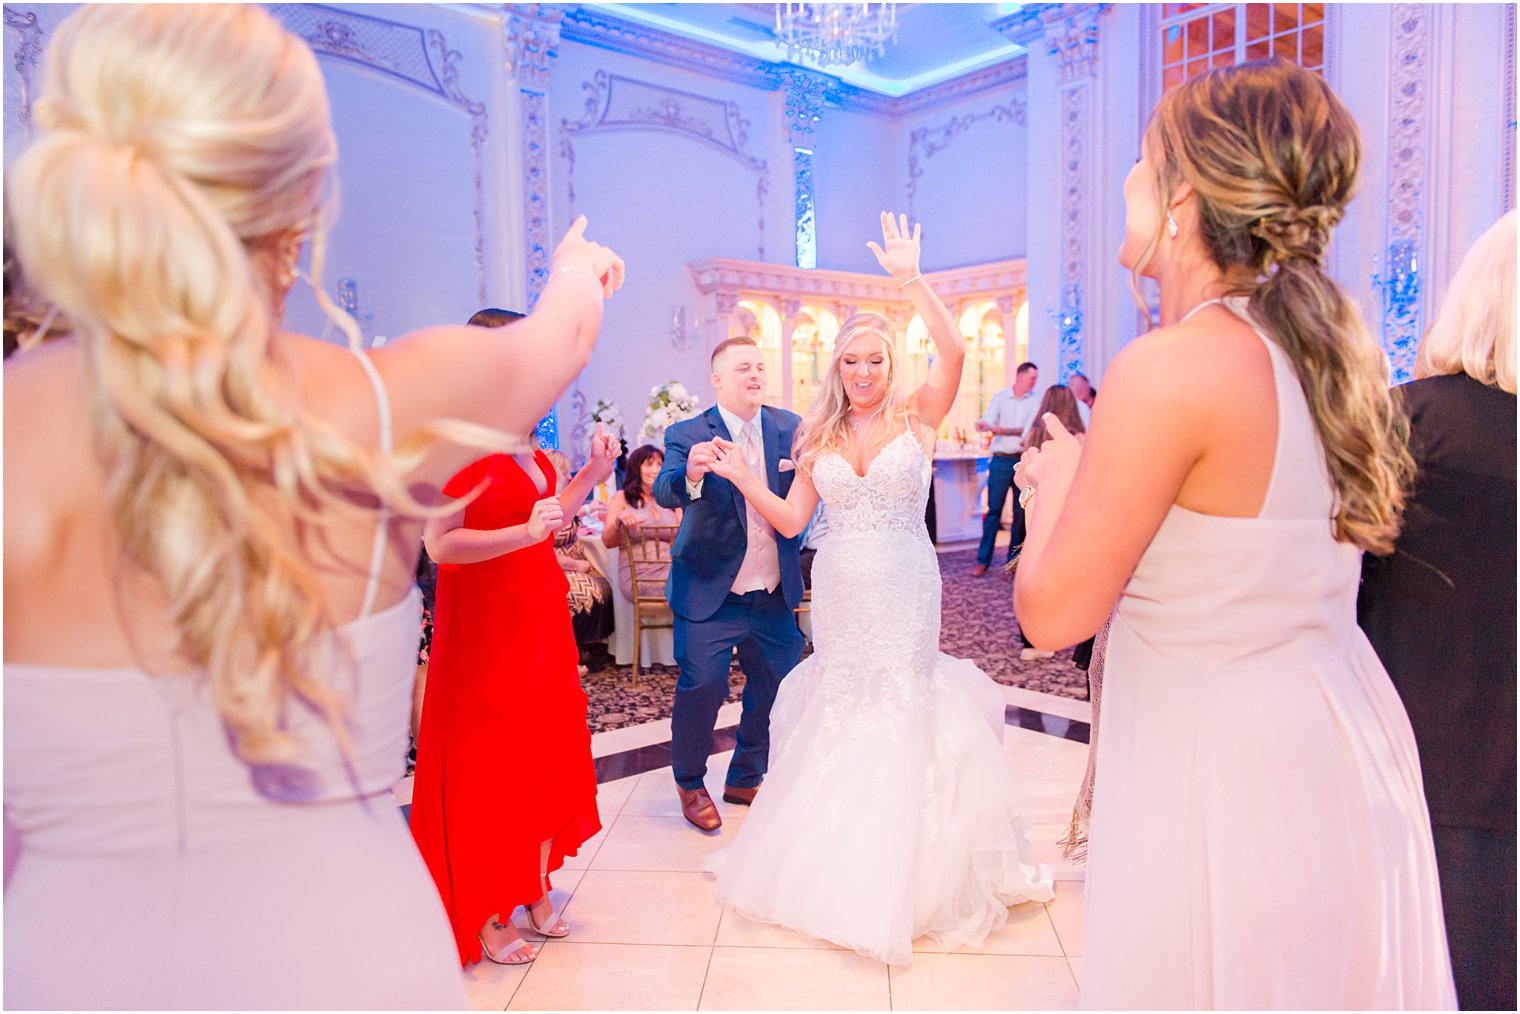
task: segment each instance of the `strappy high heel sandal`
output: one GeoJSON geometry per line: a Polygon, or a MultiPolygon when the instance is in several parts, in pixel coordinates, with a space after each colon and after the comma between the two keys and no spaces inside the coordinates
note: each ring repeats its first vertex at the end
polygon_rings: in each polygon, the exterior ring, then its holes
{"type": "Polygon", "coordinates": [[[486,943],[482,932],[479,936],[484,956],[494,963],[511,966],[524,965],[532,963],[538,955],[536,951],[526,957],[514,960],[514,956],[530,948],[531,944],[520,936],[500,952],[493,952],[486,943]]]}
{"type": "Polygon", "coordinates": [[[568,936],[572,928],[560,918],[560,911],[554,908],[551,900],[551,913],[545,927],[541,927],[534,915],[532,903],[523,907],[525,911],[530,928],[536,933],[547,938],[563,938],[568,936]]]}

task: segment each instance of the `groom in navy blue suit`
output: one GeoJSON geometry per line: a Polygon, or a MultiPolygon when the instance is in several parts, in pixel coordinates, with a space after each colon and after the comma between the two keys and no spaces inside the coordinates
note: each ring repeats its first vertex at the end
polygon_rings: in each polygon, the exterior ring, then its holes
{"type": "Polygon", "coordinates": [[[731,655],[735,646],[745,675],[742,716],[723,794],[725,801],[747,805],[754,797],[767,771],[770,711],[781,679],[800,662],[803,641],[793,612],[803,596],[799,538],[781,538],[728,481],[709,471],[716,452],[715,440],[730,442],[759,475],[763,469],[772,492],[785,498],[796,473],[789,457],[800,420],[796,414],[762,405],[765,383],[763,354],[751,339],[734,337],[719,344],[712,354],[712,380],[719,404],[695,418],[671,426],[666,432],[664,464],[654,486],[654,499],[664,507],[684,509],[665,594],[674,612],[674,651],[680,667],[672,719],[671,759],[685,818],[706,832],[721,827],[721,818],[703,783],[717,715],[728,693],[731,655]]]}

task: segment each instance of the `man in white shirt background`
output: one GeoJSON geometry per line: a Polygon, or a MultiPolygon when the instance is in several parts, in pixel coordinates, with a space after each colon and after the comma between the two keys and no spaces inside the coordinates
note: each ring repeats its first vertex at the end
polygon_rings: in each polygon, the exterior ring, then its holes
{"type": "MultiPolygon", "coordinates": [[[[987,508],[973,576],[983,576],[991,564],[1002,514],[1013,480],[1013,473],[1023,451],[1023,436],[1035,420],[1039,401],[1033,394],[1038,378],[1038,367],[1032,362],[1025,362],[1018,366],[1012,386],[999,392],[992,397],[983,416],[975,425],[976,431],[992,433],[987,492],[987,508]]],[[[1010,561],[1023,536],[1023,512],[1015,497],[1008,555],[1010,561]]]]}
{"type": "Polygon", "coordinates": [[[1072,375],[1067,384],[1078,404],[1078,413],[1085,427],[1090,425],[1090,414],[1096,391],[1089,379],[1085,374],[1079,372],[1072,375]]]}

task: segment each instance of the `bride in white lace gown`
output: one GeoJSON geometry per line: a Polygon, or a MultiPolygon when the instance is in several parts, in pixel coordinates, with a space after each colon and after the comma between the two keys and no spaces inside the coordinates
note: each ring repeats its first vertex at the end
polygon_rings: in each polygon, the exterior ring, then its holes
{"type": "Polygon", "coordinates": [[[939,354],[924,385],[905,400],[893,388],[892,324],[878,315],[860,312],[844,322],[829,372],[794,449],[799,474],[784,502],[745,466],[738,450],[720,443],[713,472],[731,480],[783,537],[801,531],[821,497],[830,529],[814,563],[812,612],[815,652],[783,681],[773,709],[770,772],[732,848],[710,859],[720,903],[746,916],[837,943],[887,963],[908,963],[915,938],[930,937],[945,949],[977,945],[1006,922],[1009,905],[1052,898],[1051,877],[1035,860],[1020,817],[1018,795],[1002,746],[1004,698],[999,687],[972,663],[939,653],[941,577],[923,519],[932,469],[928,451],[957,391],[966,346],[951,315],[918,274],[918,231],[883,214],[884,248],[870,244],[882,265],[900,281],[929,327],[939,354]]]}

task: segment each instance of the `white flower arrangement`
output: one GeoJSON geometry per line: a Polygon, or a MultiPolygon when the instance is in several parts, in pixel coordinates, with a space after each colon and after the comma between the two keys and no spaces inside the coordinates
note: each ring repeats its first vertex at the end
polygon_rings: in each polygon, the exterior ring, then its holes
{"type": "Polygon", "coordinates": [[[651,390],[645,418],[639,434],[638,444],[663,444],[664,431],[670,426],[695,416],[698,412],[699,399],[689,393],[679,381],[672,380],[655,385],[651,390]]]}
{"type": "Polygon", "coordinates": [[[605,398],[599,398],[591,413],[592,424],[600,424],[604,432],[608,433],[618,440],[623,439],[626,433],[623,417],[620,409],[615,401],[605,398]]]}

